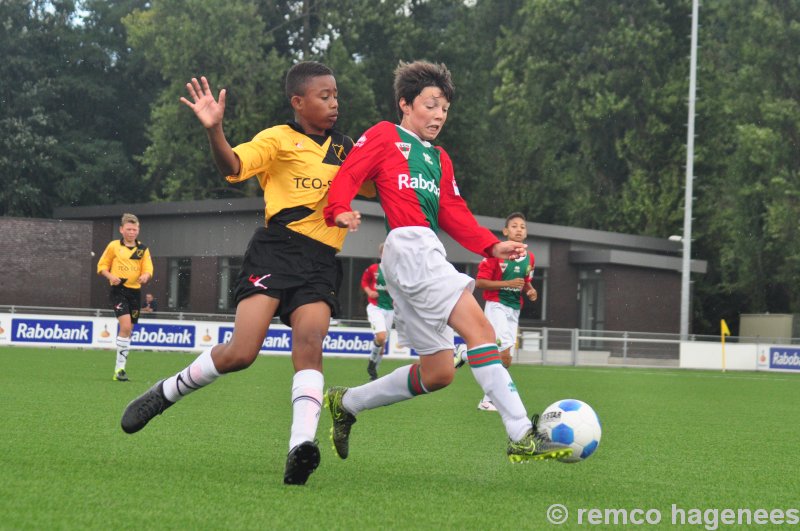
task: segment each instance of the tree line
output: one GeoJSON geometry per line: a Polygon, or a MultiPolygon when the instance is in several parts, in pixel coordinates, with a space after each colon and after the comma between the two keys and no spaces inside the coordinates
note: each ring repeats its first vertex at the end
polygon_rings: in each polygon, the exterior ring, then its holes
{"type": "MultiPolygon", "coordinates": [[[[0,3],[0,182],[0,215],[49,217],[54,206],[215,198],[257,194],[256,184],[231,186],[217,176],[207,152],[205,135],[178,100],[191,76],[206,75],[215,89],[228,88],[225,130],[232,144],[243,142],[265,127],[292,118],[281,83],[290,64],[303,59],[321,60],[334,68],[340,91],[340,129],[354,137],[378,119],[396,120],[391,88],[392,72],[399,60],[425,59],[448,64],[458,89],[441,141],[454,160],[460,187],[475,213],[496,216],[520,209],[533,221],[667,238],[682,233],[691,0],[381,0],[51,0],[6,0],[0,3]]],[[[709,273],[695,278],[692,322],[697,333],[716,333],[720,317],[736,324],[739,313],[800,312],[800,190],[798,144],[800,117],[800,0],[728,0],[703,4],[700,12],[693,257],[709,261],[709,273]]]]}

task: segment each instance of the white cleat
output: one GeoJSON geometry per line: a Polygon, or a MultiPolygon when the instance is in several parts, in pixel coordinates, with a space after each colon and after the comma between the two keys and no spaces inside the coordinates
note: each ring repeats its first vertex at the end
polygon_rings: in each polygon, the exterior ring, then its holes
{"type": "Polygon", "coordinates": [[[492,402],[487,400],[486,401],[482,401],[478,403],[477,409],[483,411],[497,411],[497,409],[492,402]]]}

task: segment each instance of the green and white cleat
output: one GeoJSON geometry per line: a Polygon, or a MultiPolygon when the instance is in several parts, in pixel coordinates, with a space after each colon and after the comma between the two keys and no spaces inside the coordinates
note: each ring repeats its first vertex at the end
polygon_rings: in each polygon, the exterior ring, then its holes
{"type": "Polygon", "coordinates": [[[533,460],[547,460],[564,458],[572,455],[573,449],[569,446],[561,443],[553,442],[546,434],[537,431],[538,414],[533,417],[533,426],[520,441],[515,442],[509,441],[507,452],[509,459],[512,463],[518,463],[533,460]]]}
{"type": "Polygon", "coordinates": [[[349,451],[349,437],[352,425],[356,422],[355,416],[345,410],[342,403],[343,397],[348,390],[346,387],[330,387],[326,392],[324,396],[324,407],[330,410],[332,420],[331,435],[334,450],[341,459],[347,459],[349,451]]]}

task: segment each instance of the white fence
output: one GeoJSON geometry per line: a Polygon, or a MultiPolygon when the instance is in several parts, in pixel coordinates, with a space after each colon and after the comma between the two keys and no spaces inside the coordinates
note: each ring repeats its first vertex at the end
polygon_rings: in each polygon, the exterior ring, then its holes
{"type": "MultiPolygon", "coordinates": [[[[771,340],[767,338],[728,338],[723,352],[720,338],[711,336],[691,336],[689,341],[681,341],[680,335],[550,328],[523,328],[514,355],[516,363],[555,365],[667,367],[695,369],[800,372],[800,340],[771,340]]],[[[109,310],[100,310],[0,306],[0,345],[56,346],[112,349],[117,331],[117,321],[109,310]]],[[[233,331],[233,316],[179,313],[160,313],[143,317],[133,330],[132,345],[137,348],[157,350],[198,351],[229,340],[233,331]]],[[[363,322],[348,322],[346,326],[333,322],[322,348],[326,355],[360,357],[369,355],[372,345],[372,333],[367,324],[363,322]]],[[[264,354],[290,354],[292,346],[291,329],[275,321],[271,326],[260,351],[264,354]]],[[[389,358],[413,358],[417,353],[397,344],[396,334],[391,334],[389,358]]]]}

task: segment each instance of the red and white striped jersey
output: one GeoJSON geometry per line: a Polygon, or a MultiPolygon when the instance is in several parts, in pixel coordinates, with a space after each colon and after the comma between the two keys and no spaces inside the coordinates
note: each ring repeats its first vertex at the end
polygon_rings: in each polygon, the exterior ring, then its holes
{"type": "Polygon", "coordinates": [[[337,215],[352,210],[350,204],[362,184],[371,179],[375,184],[389,230],[409,226],[425,226],[437,232],[442,229],[468,250],[483,256],[491,256],[492,247],[499,242],[496,236],[478,223],[460,194],[456,183],[451,159],[443,149],[422,140],[412,133],[397,125],[383,121],[368,129],[357,141],[330,186],[327,206],[324,210],[325,221],[332,226],[337,215]]]}

